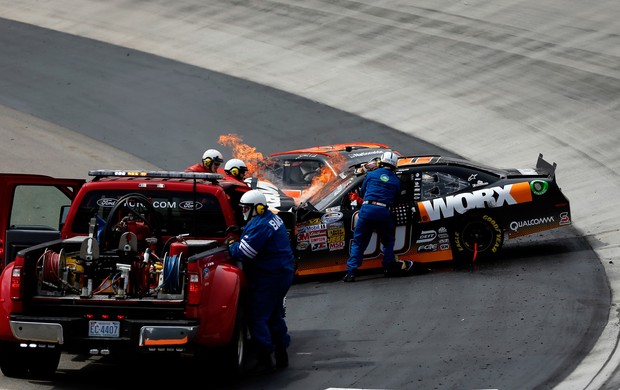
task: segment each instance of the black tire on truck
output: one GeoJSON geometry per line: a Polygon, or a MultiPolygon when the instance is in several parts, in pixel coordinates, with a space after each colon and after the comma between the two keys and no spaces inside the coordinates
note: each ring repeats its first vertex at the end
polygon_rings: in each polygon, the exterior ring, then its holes
{"type": "Polygon", "coordinates": [[[213,367],[213,372],[217,374],[217,381],[221,381],[229,384],[242,378],[249,368],[252,353],[249,332],[245,317],[245,311],[242,306],[238,306],[233,333],[231,340],[225,345],[218,347],[200,347],[193,363],[199,368],[208,367],[213,367]]]}
{"type": "Polygon", "coordinates": [[[59,348],[45,347],[23,348],[18,343],[6,342],[0,342],[0,369],[5,376],[18,378],[35,377],[39,378],[52,376],[56,371],[60,362],[61,352],[59,348]]]}
{"type": "Polygon", "coordinates": [[[246,371],[248,363],[249,349],[249,333],[245,317],[245,311],[242,305],[239,304],[233,332],[233,336],[229,343],[220,350],[215,353],[220,360],[222,372],[224,372],[228,375],[243,375],[246,371]]]}

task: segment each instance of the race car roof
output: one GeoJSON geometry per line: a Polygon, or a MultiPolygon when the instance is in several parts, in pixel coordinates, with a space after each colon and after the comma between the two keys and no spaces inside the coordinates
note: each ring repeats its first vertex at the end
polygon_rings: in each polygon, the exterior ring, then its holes
{"type": "Polygon", "coordinates": [[[387,145],[379,143],[365,142],[358,142],[356,143],[343,143],[311,147],[281,152],[272,153],[270,156],[274,157],[277,156],[295,154],[308,154],[306,153],[330,155],[330,153],[344,151],[351,151],[361,149],[373,148],[392,149],[387,145]]]}

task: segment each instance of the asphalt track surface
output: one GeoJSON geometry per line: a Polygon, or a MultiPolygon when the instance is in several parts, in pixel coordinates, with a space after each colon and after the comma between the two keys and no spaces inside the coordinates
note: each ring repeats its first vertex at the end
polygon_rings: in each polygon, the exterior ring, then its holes
{"type": "MultiPolygon", "coordinates": [[[[612,295],[617,279],[618,144],[618,6],[612,3],[522,2],[380,2],[241,2],[225,5],[214,2],[78,2],[0,2],[0,16],[125,46],[121,48],[5,21],[0,22],[0,92],[3,171],[42,171],[69,176],[83,175],[85,169],[136,164],[175,169],[189,165],[219,134],[236,133],[265,153],[297,146],[355,140],[379,140],[405,151],[424,152],[436,150],[413,135],[475,160],[502,166],[530,166],[539,152],[558,163],[558,180],[571,199],[576,228],[508,246],[501,261],[483,265],[474,273],[439,271],[406,279],[388,280],[371,275],[351,286],[330,279],[297,284],[290,293],[289,323],[293,337],[291,368],[275,376],[235,384],[239,388],[331,388],[452,389],[619,388],[615,374],[617,333],[616,297],[612,295]],[[233,75],[264,84],[259,85],[223,75],[233,75]],[[38,141],[46,147],[32,153],[38,141]],[[152,52],[181,62],[145,54],[152,52]]],[[[109,388],[109,367],[99,361],[63,361],[58,377],[47,383],[0,379],[2,388],[109,388]]],[[[178,385],[179,366],[160,361],[155,372],[138,380],[146,386],[178,385]]],[[[221,379],[205,370],[185,373],[218,386],[221,379]]],[[[149,372],[142,366],[122,366],[113,372],[149,372]]]]}

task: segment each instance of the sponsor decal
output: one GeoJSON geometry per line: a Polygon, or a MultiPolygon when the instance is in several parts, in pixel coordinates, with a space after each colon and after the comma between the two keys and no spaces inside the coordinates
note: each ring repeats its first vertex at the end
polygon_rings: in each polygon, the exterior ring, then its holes
{"type": "Polygon", "coordinates": [[[327,228],[330,229],[335,229],[344,228],[344,224],[341,220],[340,222],[331,223],[327,225],[327,228]]]}
{"type": "Polygon", "coordinates": [[[326,225],[322,224],[318,224],[320,225],[316,225],[302,226],[298,227],[298,232],[301,233],[310,232],[320,230],[326,230],[326,225]]]}
{"type": "Polygon", "coordinates": [[[328,242],[331,242],[344,241],[345,236],[344,233],[342,234],[329,235],[328,240],[328,242]]]}
{"type": "Polygon", "coordinates": [[[332,229],[327,231],[327,235],[330,237],[344,237],[345,233],[345,229],[343,228],[339,228],[337,229],[332,229]]]}
{"type": "Polygon", "coordinates": [[[339,212],[331,212],[324,214],[321,218],[321,222],[325,224],[327,224],[339,221],[343,218],[343,213],[339,212]]]}
{"type": "Polygon", "coordinates": [[[423,230],[422,232],[421,230],[419,237],[416,242],[417,243],[423,243],[433,241],[437,236],[437,232],[433,230],[423,230]]]}
{"type": "Polygon", "coordinates": [[[439,244],[444,244],[449,243],[449,242],[448,238],[442,238],[438,240],[439,244]]]}
{"type": "Polygon", "coordinates": [[[298,250],[304,250],[308,248],[310,244],[308,242],[304,241],[302,242],[298,242],[296,248],[298,250]]]}
{"type": "Polygon", "coordinates": [[[209,272],[210,272],[208,267],[204,267],[206,268],[203,268],[203,279],[207,279],[209,276],[209,272]]]}
{"type": "Polygon", "coordinates": [[[297,240],[300,241],[305,241],[309,240],[309,234],[305,232],[303,233],[299,233],[297,236],[297,240]]]}
{"type": "Polygon", "coordinates": [[[380,180],[384,182],[388,182],[389,180],[389,176],[385,174],[383,174],[380,176],[380,180]]]}
{"type": "Polygon", "coordinates": [[[315,231],[310,231],[309,233],[309,237],[324,236],[326,235],[327,231],[325,230],[319,230],[315,231]]]}
{"type": "Polygon", "coordinates": [[[117,200],[113,198],[101,198],[96,201],[97,205],[101,207],[113,207],[116,203],[117,200]]]}
{"type": "Polygon", "coordinates": [[[348,154],[348,157],[351,159],[359,157],[370,156],[376,155],[378,156],[383,154],[383,151],[377,150],[370,150],[372,151],[357,152],[348,154]]]}
{"type": "MultiPolygon", "coordinates": [[[[160,201],[153,201],[152,203],[153,207],[157,209],[162,208],[168,208],[172,209],[177,207],[176,202],[160,201]]],[[[203,205],[199,203],[196,204],[196,209],[200,209],[203,205]]]]}
{"type": "Polygon", "coordinates": [[[316,243],[311,245],[311,249],[312,251],[325,250],[327,249],[327,243],[323,242],[324,243],[316,243]]]}
{"type": "Polygon", "coordinates": [[[179,203],[179,207],[180,209],[189,210],[194,210],[194,205],[196,210],[201,209],[203,206],[203,204],[198,202],[190,201],[183,201],[179,203]]]}
{"type": "Polygon", "coordinates": [[[560,215],[560,220],[559,224],[562,225],[567,225],[571,223],[568,213],[569,212],[562,212],[560,215]]]}
{"type": "Polygon", "coordinates": [[[538,195],[542,195],[546,193],[549,185],[547,181],[537,180],[535,180],[530,183],[530,187],[533,194],[538,195]]]}
{"type": "Polygon", "coordinates": [[[528,220],[522,221],[512,221],[509,225],[510,229],[515,232],[522,228],[526,227],[530,227],[534,226],[551,224],[555,222],[554,216],[547,216],[549,217],[533,218],[528,220]]]}
{"type": "Polygon", "coordinates": [[[522,183],[510,184],[503,187],[499,186],[448,196],[444,198],[437,198],[430,200],[418,202],[422,222],[434,221],[443,218],[453,217],[455,213],[462,214],[472,209],[500,207],[504,205],[511,205],[533,201],[529,182],[520,182],[522,183]]]}
{"type": "MultiPolygon", "coordinates": [[[[155,200],[151,203],[154,208],[159,209],[168,209],[177,208],[177,203],[168,201],[159,201],[155,200]]],[[[101,198],[96,201],[98,206],[106,208],[110,208],[116,205],[118,199],[110,198],[101,198]]],[[[193,201],[185,201],[180,203],[178,207],[193,210],[193,201]]],[[[130,201],[124,202],[130,207],[136,207],[143,206],[141,202],[130,201]]],[[[204,206],[200,203],[196,203],[196,209],[200,209],[204,206]]]]}
{"type": "Polygon", "coordinates": [[[340,241],[336,242],[330,242],[329,245],[329,250],[332,251],[337,250],[341,250],[345,248],[345,244],[344,241],[340,241]]]}
{"type": "Polygon", "coordinates": [[[450,245],[448,244],[441,244],[439,248],[441,249],[439,250],[445,251],[443,250],[448,250],[450,249],[450,245]]]}
{"type": "Polygon", "coordinates": [[[320,243],[324,243],[327,242],[327,237],[325,236],[321,236],[319,237],[311,237],[309,241],[312,244],[320,243]]]}
{"type": "Polygon", "coordinates": [[[436,244],[424,244],[426,245],[422,245],[418,246],[417,251],[420,252],[432,252],[437,251],[438,245],[436,244]]]}

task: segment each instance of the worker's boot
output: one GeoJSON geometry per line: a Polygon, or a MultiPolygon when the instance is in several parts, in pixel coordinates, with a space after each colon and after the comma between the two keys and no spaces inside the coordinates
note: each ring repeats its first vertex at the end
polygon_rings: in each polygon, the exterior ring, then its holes
{"type": "Polygon", "coordinates": [[[409,260],[397,260],[390,264],[385,268],[384,273],[384,277],[391,277],[404,276],[411,273],[413,266],[413,262],[409,260]]]}
{"type": "Polygon", "coordinates": [[[257,356],[257,363],[249,372],[250,375],[261,375],[271,373],[275,371],[275,366],[273,362],[272,355],[271,353],[264,351],[258,351],[257,356]]]}
{"type": "Polygon", "coordinates": [[[289,363],[288,354],[285,348],[277,348],[274,353],[275,357],[276,364],[276,368],[287,368],[289,363]]]}

